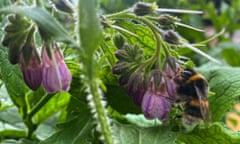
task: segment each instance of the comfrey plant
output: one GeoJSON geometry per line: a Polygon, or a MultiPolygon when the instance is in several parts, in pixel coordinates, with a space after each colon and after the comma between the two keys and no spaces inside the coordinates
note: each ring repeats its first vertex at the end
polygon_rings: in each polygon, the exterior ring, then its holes
{"type": "MultiPolygon", "coordinates": [[[[0,139],[9,143],[9,138],[15,138],[16,143],[64,143],[68,144],[103,143],[109,144],[120,143],[162,143],[166,142],[173,143],[209,143],[213,142],[218,143],[219,138],[222,143],[233,142],[239,142],[240,137],[230,133],[223,123],[219,123],[235,100],[229,99],[238,97],[240,92],[233,95],[229,88],[222,84],[228,80],[235,83],[237,79],[229,80],[227,75],[215,68],[208,71],[194,70],[194,61],[182,54],[179,50],[186,48],[200,55],[204,59],[219,64],[218,60],[203,52],[196,47],[202,46],[223,33],[223,31],[217,34],[206,41],[191,44],[177,28],[182,27],[191,31],[202,33],[202,30],[182,23],[180,18],[176,17],[173,13],[184,14],[204,14],[200,11],[158,8],[157,3],[148,3],[138,2],[128,9],[112,14],[97,14],[96,0],[79,0],[76,6],[69,0],[52,0],[48,2],[36,0],[34,4],[30,1],[0,8],[0,14],[5,14],[4,33],[2,37],[2,45],[0,51],[0,75],[1,81],[6,88],[9,96],[17,109],[22,119],[20,128],[13,124],[14,129],[10,129],[13,136],[9,135],[9,128],[4,132],[0,131],[0,139]],[[227,95],[222,91],[227,90],[227,95]],[[45,126],[49,128],[47,132],[45,126]]],[[[0,122],[5,124],[6,120],[2,121],[2,112],[11,106],[0,109],[0,122]]]]}

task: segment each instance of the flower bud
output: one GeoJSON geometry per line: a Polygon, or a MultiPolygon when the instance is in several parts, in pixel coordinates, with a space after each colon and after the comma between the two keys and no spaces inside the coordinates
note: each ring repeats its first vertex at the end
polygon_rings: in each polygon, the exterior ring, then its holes
{"type": "Polygon", "coordinates": [[[117,50],[115,54],[115,55],[117,58],[118,59],[124,61],[128,61],[128,55],[125,50],[121,49],[119,50],[117,50]]]}
{"type": "Polygon", "coordinates": [[[175,21],[180,21],[178,20],[172,16],[171,16],[167,14],[162,14],[164,15],[160,15],[157,19],[157,21],[160,25],[167,26],[173,25],[175,21]]]}
{"type": "Polygon", "coordinates": [[[24,17],[19,15],[11,15],[7,17],[9,21],[7,24],[4,29],[5,33],[2,40],[2,44],[7,47],[8,47],[8,58],[11,64],[17,64],[19,61],[19,59],[21,51],[27,40],[27,38],[33,36],[30,34],[33,30],[34,32],[34,28],[28,28],[31,26],[31,22],[24,17]]]}
{"type": "Polygon", "coordinates": [[[165,31],[164,36],[164,40],[169,43],[172,44],[180,44],[181,43],[181,39],[180,35],[176,32],[172,30],[167,30],[169,31],[165,31]]]}
{"type": "Polygon", "coordinates": [[[115,74],[123,74],[129,71],[131,65],[132,64],[124,61],[121,61],[117,62],[117,63],[112,69],[112,73],[115,74]]]}
{"type": "Polygon", "coordinates": [[[36,51],[32,50],[31,53],[30,57],[29,57],[28,61],[25,61],[25,59],[23,53],[21,54],[20,59],[20,65],[23,76],[23,78],[25,82],[28,86],[29,88],[33,90],[37,90],[40,86],[42,82],[42,65],[40,61],[40,59],[36,51]]]}
{"type": "Polygon", "coordinates": [[[152,3],[151,5],[151,3],[139,2],[137,3],[133,6],[133,12],[138,16],[142,16],[153,13],[157,7],[156,3],[152,3]]]}
{"type": "Polygon", "coordinates": [[[166,78],[165,83],[166,83],[166,87],[169,99],[174,102],[178,101],[179,100],[179,96],[177,94],[177,86],[173,79],[166,78]]]}
{"type": "Polygon", "coordinates": [[[157,95],[150,87],[145,94],[144,94],[141,106],[145,117],[148,119],[152,119],[157,118],[162,121],[167,120],[170,112],[171,107],[171,103],[164,97],[160,96],[162,95],[157,95]]]}
{"type": "Polygon", "coordinates": [[[144,85],[143,78],[142,74],[139,72],[135,72],[137,73],[132,73],[129,79],[126,89],[126,93],[133,98],[133,100],[135,104],[140,106],[142,101],[142,99],[146,89],[145,89],[144,85]]]}
{"type": "Polygon", "coordinates": [[[72,4],[68,1],[70,0],[51,0],[54,4],[56,8],[57,9],[64,12],[71,13],[73,12],[72,4]]]}
{"type": "Polygon", "coordinates": [[[49,49],[51,52],[51,50],[53,51],[53,55],[50,58],[47,52],[47,48],[45,47],[44,46],[42,54],[43,66],[43,76],[42,74],[43,79],[42,83],[45,89],[48,93],[54,93],[63,90],[63,91],[67,91],[69,89],[72,77],[71,74],[64,61],[63,56],[59,50],[56,49],[58,48],[49,49]],[[55,58],[55,63],[54,61],[55,58]]]}
{"type": "Polygon", "coordinates": [[[164,71],[167,77],[171,79],[174,77],[175,77],[176,73],[180,70],[180,66],[177,61],[174,57],[169,57],[168,59],[167,57],[164,67],[164,71]]]}
{"type": "Polygon", "coordinates": [[[152,72],[151,76],[153,80],[154,89],[155,91],[158,87],[159,88],[160,85],[162,81],[162,74],[161,70],[158,69],[154,69],[152,72]]]}
{"type": "Polygon", "coordinates": [[[123,74],[125,75],[121,75],[118,82],[119,82],[119,85],[122,86],[127,84],[130,76],[127,74],[123,74]]]}
{"type": "Polygon", "coordinates": [[[118,49],[122,49],[124,45],[125,40],[124,39],[122,35],[118,34],[114,36],[113,41],[115,45],[118,49]]]}

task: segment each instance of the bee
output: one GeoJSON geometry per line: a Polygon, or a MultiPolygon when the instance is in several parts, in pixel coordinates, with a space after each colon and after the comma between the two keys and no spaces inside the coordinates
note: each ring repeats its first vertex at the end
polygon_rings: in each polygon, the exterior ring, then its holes
{"type": "Polygon", "coordinates": [[[187,68],[182,71],[179,71],[176,75],[174,79],[175,83],[177,84],[177,86],[176,90],[180,100],[179,101],[185,103],[182,118],[182,124],[185,126],[195,126],[202,121],[207,125],[208,123],[211,119],[208,97],[208,84],[205,78],[200,74],[189,68],[187,68]]]}

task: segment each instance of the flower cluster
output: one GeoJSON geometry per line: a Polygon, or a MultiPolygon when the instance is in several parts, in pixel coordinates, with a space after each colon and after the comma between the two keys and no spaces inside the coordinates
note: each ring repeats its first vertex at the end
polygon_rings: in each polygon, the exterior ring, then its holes
{"type": "Polygon", "coordinates": [[[31,25],[29,21],[23,17],[18,15],[10,15],[8,18],[9,22],[4,29],[6,33],[3,39],[2,44],[8,48],[9,60],[11,64],[20,64],[21,69],[24,81],[31,90],[36,90],[42,85],[48,93],[54,93],[60,91],[66,91],[69,89],[72,77],[70,72],[67,66],[64,61],[64,58],[61,52],[57,46],[57,44],[48,44],[47,46],[43,46],[41,49],[42,52],[40,57],[39,51],[35,43],[34,35],[35,33],[35,27],[31,25]],[[22,22],[22,25],[15,25],[22,22]]]}
{"type": "MultiPolygon", "coordinates": [[[[42,84],[45,89],[48,93],[54,93],[60,91],[66,91],[69,89],[72,77],[70,72],[67,66],[64,61],[64,58],[60,50],[58,49],[56,44],[53,44],[53,46],[51,50],[50,47],[43,47],[42,50],[41,59],[36,51],[37,50],[32,51],[32,52],[28,61],[27,62],[24,58],[24,54],[22,52],[21,54],[19,62],[21,67],[21,69],[25,83],[33,90],[35,90],[39,88],[41,84],[42,84]],[[47,53],[48,49],[51,52],[47,53]]],[[[35,49],[34,47],[31,48],[35,49]]]]}
{"type": "Polygon", "coordinates": [[[113,68],[113,73],[119,75],[120,75],[119,80],[119,85],[125,86],[126,94],[132,97],[134,103],[142,108],[142,110],[146,118],[149,119],[157,118],[163,121],[168,119],[170,111],[172,106],[172,102],[174,102],[179,99],[176,93],[176,85],[173,80],[175,76],[177,71],[179,71],[179,66],[175,58],[171,57],[166,60],[165,64],[162,69],[158,67],[154,68],[147,72],[145,71],[144,66],[147,66],[144,62],[143,53],[139,47],[135,45],[136,46],[130,46],[125,44],[122,49],[121,49],[116,52],[116,56],[119,60],[113,68]]]}

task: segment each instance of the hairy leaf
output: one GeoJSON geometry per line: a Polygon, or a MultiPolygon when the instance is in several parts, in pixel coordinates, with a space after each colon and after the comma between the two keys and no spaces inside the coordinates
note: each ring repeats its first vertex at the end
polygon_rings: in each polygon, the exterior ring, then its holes
{"type": "Polygon", "coordinates": [[[83,108],[82,107],[78,114],[75,113],[75,116],[70,119],[64,123],[58,126],[61,129],[47,139],[40,143],[41,144],[85,144],[89,143],[89,139],[93,125],[94,124],[90,114],[89,111],[83,108]]]}
{"type": "Polygon", "coordinates": [[[25,93],[27,90],[26,86],[23,80],[20,72],[20,68],[18,66],[14,66],[9,63],[7,54],[7,50],[5,47],[1,47],[0,45],[0,71],[2,76],[2,80],[4,83],[9,95],[11,98],[11,99],[16,106],[26,109],[25,97],[25,93]]]}
{"type": "Polygon", "coordinates": [[[240,68],[235,68],[224,66],[219,66],[207,65],[204,67],[206,68],[202,67],[198,70],[204,75],[205,75],[209,83],[210,91],[215,93],[215,95],[209,97],[210,107],[210,108],[212,115],[213,121],[218,121],[222,119],[225,116],[226,112],[230,111],[235,103],[237,102],[237,99],[240,95],[240,68]]]}
{"type": "Polygon", "coordinates": [[[155,43],[152,32],[151,33],[150,29],[145,26],[141,25],[141,24],[124,20],[120,21],[119,20],[116,24],[119,26],[120,26],[137,35],[137,37],[130,35],[129,33],[123,32],[122,33],[126,38],[130,44],[140,44],[138,45],[142,48],[144,48],[145,53],[148,55],[152,54],[152,53],[155,48],[155,43]]]}
{"type": "Polygon", "coordinates": [[[113,131],[114,129],[114,137],[119,144],[140,144],[138,143],[145,144],[159,144],[163,143],[164,144],[174,144],[174,142],[176,139],[178,135],[178,133],[176,132],[172,132],[170,128],[170,126],[163,126],[159,127],[157,126],[155,127],[143,128],[132,125],[122,124],[116,122],[115,121],[113,131]]]}
{"type": "Polygon", "coordinates": [[[202,129],[198,127],[197,127],[192,131],[188,133],[183,133],[180,135],[179,136],[176,142],[178,144],[186,143],[187,144],[191,143],[198,144],[220,144],[218,143],[227,144],[238,144],[240,140],[240,135],[236,133],[234,133],[230,131],[221,124],[220,123],[216,123],[206,129],[202,129]]]}
{"type": "Polygon", "coordinates": [[[89,1],[80,1],[79,20],[79,35],[81,43],[81,48],[84,53],[85,51],[85,55],[90,56],[89,58],[92,58],[92,56],[95,50],[96,50],[98,46],[102,36],[102,33],[99,20],[96,15],[96,11],[95,8],[92,7],[95,6],[95,5],[93,0],[89,1]],[[90,34],[92,35],[89,35],[90,34]]]}

